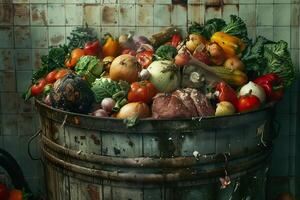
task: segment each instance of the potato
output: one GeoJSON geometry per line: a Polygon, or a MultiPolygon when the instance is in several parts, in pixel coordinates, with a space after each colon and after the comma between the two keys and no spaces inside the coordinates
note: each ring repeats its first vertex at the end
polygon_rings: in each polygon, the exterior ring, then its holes
{"type": "Polygon", "coordinates": [[[235,70],[239,70],[243,71],[245,70],[245,66],[244,64],[238,57],[234,56],[235,57],[231,57],[226,60],[224,64],[224,67],[230,69],[235,70]]]}

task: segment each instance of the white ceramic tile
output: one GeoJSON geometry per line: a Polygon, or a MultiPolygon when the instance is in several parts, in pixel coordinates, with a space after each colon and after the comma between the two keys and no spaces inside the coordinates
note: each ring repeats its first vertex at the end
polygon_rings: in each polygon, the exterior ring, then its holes
{"type": "Polygon", "coordinates": [[[153,11],[154,13],[153,5],[147,4],[141,5],[143,4],[137,4],[136,7],[136,22],[137,26],[153,26],[153,11]]]}
{"type": "Polygon", "coordinates": [[[137,0],[119,0],[119,3],[122,4],[133,4],[139,1],[137,0]]]}
{"type": "Polygon", "coordinates": [[[35,48],[48,48],[48,28],[46,27],[31,27],[32,44],[32,47],[35,48]]]}
{"type": "MultiPolygon", "coordinates": [[[[31,1],[27,0],[14,0],[12,1],[15,5],[15,3],[29,3],[31,1]]],[[[0,1],[1,3],[1,0],[0,1]]],[[[4,1],[5,1],[6,0],[4,0],[4,1]]]]}
{"type": "Polygon", "coordinates": [[[207,7],[205,11],[205,21],[206,21],[213,18],[221,18],[222,16],[222,12],[221,8],[217,9],[216,9],[213,7],[207,7]]]}
{"type": "Polygon", "coordinates": [[[274,3],[288,3],[292,2],[292,0],[274,0],[274,3]]]}
{"type": "Polygon", "coordinates": [[[300,22],[300,2],[297,4],[291,4],[291,26],[298,26],[299,28],[300,22]]]}
{"type": "Polygon", "coordinates": [[[274,40],[276,41],[283,40],[287,42],[288,44],[289,49],[291,47],[290,44],[290,27],[274,27],[274,40]]]}
{"type": "Polygon", "coordinates": [[[170,25],[171,21],[171,5],[165,5],[155,4],[154,7],[154,26],[166,26],[170,25]]]}
{"type": "Polygon", "coordinates": [[[46,25],[48,24],[47,17],[47,5],[45,4],[31,4],[31,12],[30,10],[31,18],[31,25],[46,25]]]}
{"type": "Polygon", "coordinates": [[[0,39],[1,37],[0,44],[0,48],[12,48],[13,46],[13,29],[12,27],[0,26],[0,39]]]}
{"type": "Polygon", "coordinates": [[[32,71],[17,71],[17,77],[16,75],[17,79],[17,91],[19,92],[23,92],[27,90],[28,86],[29,84],[30,86],[30,78],[32,75],[32,71]]]}
{"type": "Polygon", "coordinates": [[[52,25],[56,26],[57,25],[65,25],[65,9],[64,4],[48,4],[48,22],[50,26],[52,25]]]}
{"type": "Polygon", "coordinates": [[[48,0],[48,4],[57,3],[64,3],[66,1],[64,0],[48,0]]]}
{"type": "Polygon", "coordinates": [[[172,2],[172,0],[154,0],[154,3],[157,4],[171,4],[172,2]]]}
{"type": "Polygon", "coordinates": [[[137,3],[140,4],[154,4],[155,0],[137,0],[137,3]]]}
{"type": "Polygon", "coordinates": [[[239,4],[239,0],[223,0],[223,3],[226,4],[239,4]]]}
{"type": "Polygon", "coordinates": [[[29,3],[34,3],[35,5],[35,3],[39,4],[43,3],[47,3],[47,0],[28,0],[31,2],[29,3]]]}
{"type": "Polygon", "coordinates": [[[271,26],[258,26],[260,27],[256,27],[257,36],[258,35],[260,35],[265,37],[270,40],[273,40],[274,36],[273,35],[273,27],[271,26]]]}
{"type": "Polygon", "coordinates": [[[291,9],[291,5],[289,4],[274,4],[274,26],[289,26],[291,22],[291,13],[290,15],[291,9]]]}
{"type": "Polygon", "coordinates": [[[121,27],[117,28],[119,29],[119,34],[130,33],[137,33],[136,27],[131,27],[125,26],[127,27],[121,27]]]}
{"type": "Polygon", "coordinates": [[[136,22],[136,14],[135,5],[123,4],[122,3],[119,7],[119,25],[122,26],[135,26],[136,22]]]}
{"type": "Polygon", "coordinates": [[[65,27],[49,27],[49,46],[58,46],[58,45],[66,43],[65,42],[65,27]]]}
{"type": "Polygon", "coordinates": [[[188,22],[189,24],[193,22],[196,22],[202,24],[204,23],[205,7],[205,5],[197,4],[189,4],[188,7],[188,22]]]}
{"type": "Polygon", "coordinates": [[[224,5],[223,10],[222,17],[225,21],[229,21],[230,19],[230,15],[237,15],[237,16],[239,15],[238,10],[239,12],[238,5],[234,5],[230,4],[228,5],[224,5]]]}
{"type": "Polygon", "coordinates": [[[256,6],[253,4],[243,4],[239,5],[239,17],[241,17],[241,19],[245,21],[245,22],[248,27],[250,26],[253,27],[251,26],[256,26],[256,6]]]}
{"type": "Polygon", "coordinates": [[[14,38],[15,48],[31,48],[31,34],[30,27],[28,26],[19,26],[14,28],[14,38]]]}
{"type": "Polygon", "coordinates": [[[19,50],[15,50],[15,54],[14,59],[15,57],[16,70],[32,70],[32,56],[31,51],[29,51],[26,49],[17,49],[19,50]]]}
{"type": "Polygon", "coordinates": [[[102,22],[101,20],[102,25],[117,26],[118,24],[118,5],[110,4],[105,4],[104,6],[103,4],[101,16],[102,22]]]}
{"type": "Polygon", "coordinates": [[[76,25],[78,26],[83,25],[83,6],[79,4],[67,4],[65,5],[66,15],[66,25],[76,25]]]}
{"type": "Polygon", "coordinates": [[[256,0],[256,3],[259,4],[272,4],[274,0],[256,0]]]}
{"type": "Polygon", "coordinates": [[[100,5],[96,4],[87,4],[83,6],[84,20],[84,24],[88,24],[90,26],[100,25],[100,16],[101,9],[100,5]]]}
{"type": "Polygon", "coordinates": [[[255,4],[256,0],[239,0],[239,4],[255,4]]]}
{"type": "Polygon", "coordinates": [[[147,37],[151,37],[149,36],[153,35],[153,27],[139,27],[138,25],[137,29],[137,33],[138,35],[142,35],[147,37]]]}
{"type": "Polygon", "coordinates": [[[15,4],[14,7],[14,25],[29,25],[30,17],[30,8],[29,4],[15,4]]]}
{"type": "Polygon", "coordinates": [[[299,35],[299,31],[300,33],[299,27],[290,27],[291,35],[291,48],[294,49],[299,49],[299,39],[300,41],[299,35]]]}
{"type": "Polygon", "coordinates": [[[173,5],[173,8],[171,14],[171,24],[175,26],[183,26],[187,24],[187,7],[186,7],[179,5],[173,5]]]}
{"type": "Polygon", "coordinates": [[[259,4],[261,5],[257,5],[256,16],[257,14],[257,25],[260,26],[272,26],[273,24],[273,5],[271,4],[259,4]]]}
{"type": "Polygon", "coordinates": [[[119,36],[119,29],[115,27],[107,27],[103,26],[101,30],[102,32],[102,34],[109,33],[113,34],[112,35],[112,36],[117,37],[119,36]]]}
{"type": "Polygon", "coordinates": [[[205,0],[188,0],[188,4],[204,4],[205,2],[205,0]]]}

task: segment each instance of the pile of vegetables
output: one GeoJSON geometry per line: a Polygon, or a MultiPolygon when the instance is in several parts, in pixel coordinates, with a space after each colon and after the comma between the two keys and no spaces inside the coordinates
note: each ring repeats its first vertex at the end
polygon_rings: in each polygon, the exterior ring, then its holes
{"type": "Polygon", "coordinates": [[[32,195],[28,194],[21,190],[17,189],[9,189],[5,184],[1,183],[0,184],[0,199],[3,200],[26,200],[32,197],[32,195]]]}
{"type": "Polygon", "coordinates": [[[187,36],[178,28],[170,27],[148,38],[130,33],[120,35],[117,39],[106,33],[103,38],[98,39],[92,29],[81,27],[72,32],[67,45],[51,48],[48,55],[42,57],[42,65],[40,70],[33,74],[32,82],[24,96],[26,100],[33,96],[42,100],[48,105],[68,111],[89,114],[99,117],[113,117],[126,119],[129,124],[133,124],[137,119],[151,117],[160,118],[220,116],[231,115],[237,112],[248,112],[259,108],[268,102],[278,101],[283,97],[285,89],[290,86],[294,78],[294,70],[286,41],[273,42],[259,35],[254,41],[248,38],[246,25],[239,17],[232,15],[231,20],[227,23],[222,19],[210,19],[203,25],[194,23],[189,27],[187,36]]]}

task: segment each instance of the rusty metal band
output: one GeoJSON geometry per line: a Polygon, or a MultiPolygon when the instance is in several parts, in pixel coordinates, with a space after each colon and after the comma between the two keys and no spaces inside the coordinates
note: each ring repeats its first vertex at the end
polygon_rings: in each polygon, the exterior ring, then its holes
{"type": "MultiPolygon", "coordinates": [[[[162,182],[170,182],[191,180],[195,180],[205,178],[214,178],[224,175],[224,168],[217,168],[212,170],[208,170],[204,172],[199,172],[192,170],[191,171],[183,169],[180,171],[174,171],[174,173],[161,173],[163,174],[155,173],[156,174],[148,173],[149,174],[141,173],[131,173],[121,172],[117,170],[115,171],[107,171],[99,169],[94,169],[85,167],[70,163],[64,160],[59,159],[52,155],[43,148],[42,149],[43,155],[46,160],[51,163],[63,169],[74,173],[78,173],[83,175],[105,179],[118,181],[139,182],[147,183],[162,182]]],[[[265,162],[269,158],[270,154],[265,154],[258,157],[254,160],[246,161],[238,165],[228,167],[228,171],[232,174],[238,173],[250,170],[259,166],[262,166],[265,162]]]]}
{"type": "MultiPolygon", "coordinates": [[[[224,158],[223,154],[219,154],[209,155],[204,157],[200,157],[196,159],[194,156],[185,157],[161,158],[145,157],[127,158],[107,156],[98,155],[75,151],[64,147],[60,145],[55,143],[43,135],[42,136],[42,141],[43,145],[49,149],[61,155],[73,158],[82,161],[86,161],[92,163],[99,163],[103,165],[125,166],[130,167],[134,167],[145,168],[150,167],[155,168],[165,166],[169,168],[191,167],[196,165],[205,163],[205,164],[221,162],[224,162],[224,158]]],[[[232,152],[228,158],[228,161],[234,160],[240,158],[252,156],[258,156],[262,154],[268,154],[270,150],[262,146],[258,146],[252,149],[248,149],[247,152],[243,151],[237,151],[233,153],[232,152]]]]}

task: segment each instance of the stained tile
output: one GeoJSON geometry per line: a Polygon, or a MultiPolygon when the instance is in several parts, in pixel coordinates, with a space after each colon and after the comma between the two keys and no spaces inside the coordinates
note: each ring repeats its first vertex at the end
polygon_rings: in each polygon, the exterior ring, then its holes
{"type": "Polygon", "coordinates": [[[165,5],[155,4],[154,7],[154,26],[169,26],[171,22],[171,5],[165,5]]]}
{"type": "Polygon", "coordinates": [[[8,26],[0,26],[0,39],[1,37],[0,44],[0,48],[12,48],[13,46],[13,28],[8,26]]]}
{"type": "Polygon", "coordinates": [[[291,5],[289,4],[274,4],[274,26],[289,26],[291,23],[291,5]]]}
{"type": "Polygon", "coordinates": [[[153,27],[137,27],[137,32],[139,35],[143,35],[147,37],[151,37],[149,36],[153,35],[153,27]]]}
{"type": "Polygon", "coordinates": [[[99,25],[100,25],[101,7],[97,4],[87,4],[83,6],[84,12],[83,10],[84,16],[83,14],[84,19],[84,23],[90,26],[99,25]]]}
{"type": "Polygon", "coordinates": [[[45,4],[31,4],[31,25],[46,25],[48,24],[47,15],[47,5],[45,4]]]}
{"type": "Polygon", "coordinates": [[[63,4],[48,4],[48,22],[50,26],[53,25],[65,25],[65,8],[63,4]]]}
{"type": "Polygon", "coordinates": [[[300,0],[299,0],[298,4],[291,4],[291,26],[298,26],[299,28],[300,21],[300,17],[296,17],[300,15],[300,0]]]}
{"type": "Polygon", "coordinates": [[[174,5],[172,6],[171,17],[171,24],[175,26],[183,26],[187,24],[187,7],[186,7],[179,5],[174,5]]]}
{"type": "Polygon", "coordinates": [[[207,7],[206,6],[205,13],[205,21],[206,21],[213,18],[221,18],[222,16],[222,10],[221,8],[207,7]]]}
{"type": "MultiPolygon", "coordinates": [[[[29,0],[13,0],[11,1],[15,4],[22,3],[28,3],[31,1],[29,0]]],[[[6,1],[10,1],[12,0],[8,0],[6,1]]],[[[6,0],[4,0],[4,1],[5,1],[6,0]]],[[[0,0],[0,2],[1,2],[1,1],[0,0]]]]}
{"type": "MultiPolygon", "coordinates": [[[[0,71],[0,91],[3,92],[15,92],[16,90],[16,81],[15,72],[13,71],[0,71]]],[[[1,94],[2,96],[2,93],[1,94]]]]}
{"type": "Polygon", "coordinates": [[[17,95],[18,94],[10,92],[6,92],[1,94],[1,110],[3,114],[14,114],[18,112],[18,107],[19,107],[17,95]]]}
{"type": "Polygon", "coordinates": [[[3,129],[3,135],[16,135],[18,134],[17,123],[16,118],[17,120],[18,115],[14,114],[5,114],[7,115],[2,115],[2,123],[4,124],[3,129]]]}
{"type": "Polygon", "coordinates": [[[205,19],[204,20],[205,12],[205,5],[195,4],[189,4],[188,7],[188,23],[196,22],[202,24],[203,24],[205,19]]]}
{"type": "Polygon", "coordinates": [[[136,12],[137,12],[136,16],[136,20],[137,26],[153,26],[153,15],[154,9],[153,5],[142,4],[138,4],[136,7],[136,12]],[[148,14],[145,14],[146,13],[148,14]]]}
{"type": "Polygon", "coordinates": [[[31,51],[30,51],[26,49],[19,49],[15,51],[15,56],[16,70],[32,70],[32,66],[31,51]]]}
{"type": "Polygon", "coordinates": [[[29,26],[15,26],[14,30],[14,34],[15,40],[14,39],[15,44],[15,48],[31,48],[31,30],[29,26]]]}
{"type": "Polygon", "coordinates": [[[120,5],[119,10],[119,25],[122,26],[135,26],[136,22],[136,20],[135,22],[136,17],[135,13],[136,15],[135,5],[131,5],[123,4],[124,5],[120,5]]]}
{"type": "Polygon", "coordinates": [[[230,4],[232,5],[233,4],[239,4],[239,0],[223,0],[223,1],[225,5],[227,4],[231,5],[230,4]]]}
{"type": "Polygon", "coordinates": [[[49,46],[57,46],[61,44],[65,44],[65,27],[49,27],[49,46]]]}
{"type": "Polygon", "coordinates": [[[113,4],[105,4],[102,8],[102,12],[101,16],[102,22],[101,20],[102,25],[110,25],[114,26],[118,24],[118,6],[113,4]]]}
{"type": "MultiPolygon", "coordinates": [[[[30,0],[30,3],[37,4],[43,4],[41,3],[46,4],[47,2],[47,0],[30,0]]],[[[48,0],[50,1],[52,0],[48,0]]]]}
{"type": "Polygon", "coordinates": [[[251,26],[251,27],[256,26],[256,14],[255,9],[256,11],[256,6],[253,4],[242,4],[240,5],[239,6],[239,17],[241,17],[241,19],[245,22],[248,27],[251,26]]]}
{"type": "MultiPolygon", "coordinates": [[[[17,71],[16,75],[17,79],[17,92],[24,93],[28,88],[31,82],[31,80],[30,82],[32,76],[32,72],[31,70],[29,71],[17,71]]],[[[21,101],[23,100],[22,98],[21,101]]]]}
{"type": "Polygon", "coordinates": [[[222,18],[226,21],[230,21],[230,15],[236,15],[238,16],[239,9],[238,5],[234,5],[228,4],[230,5],[224,5],[223,9],[222,18]]]}
{"type": "Polygon", "coordinates": [[[29,4],[14,4],[14,25],[29,25],[30,18],[30,14],[29,10],[30,10],[29,4]]]}
{"type": "Polygon", "coordinates": [[[31,27],[32,43],[32,47],[35,48],[47,48],[48,46],[48,28],[46,27],[31,27]]]}
{"type": "Polygon", "coordinates": [[[274,27],[274,40],[276,41],[283,40],[287,42],[288,44],[289,49],[291,47],[290,42],[290,33],[291,35],[290,30],[291,32],[290,27],[274,27]]]}
{"type": "Polygon", "coordinates": [[[256,9],[257,21],[257,25],[260,26],[268,25],[271,26],[273,25],[273,5],[271,4],[259,4],[261,5],[257,5],[256,9]]]}
{"type": "Polygon", "coordinates": [[[119,29],[119,34],[128,33],[135,33],[139,34],[137,31],[135,26],[131,27],[125,26],[127,27],[121,27],[117,28],[119,29]]]}
{"type": "Polygon", "coordinates": [[[14,57],[13,56],[14,54],[12,49],[0,49],[0,70],[3,70],[10,71],[14,70],[14,60],[13,62],[14,57]]]}
{"type": "Polygon", "coordinates": [[[66,25],[83,25],[83,18],[77,16],[83,16],[83,9],[82,5],[76,4],[67,4],[65,5],[66,13],[66,25]]]}
{"type": "Polygon", "coordinates": [[[13,23],[13,8],[12,4],[0,4],[0,25],[12,25],[13,23]]]}
{"type": "Polygon", "coordinates": [[[32,60],[33,70],[36,70],[40,68],[41,66],[41,56],[49,54],[48,53],[48,49],[32,49],[32,60]]]}
{"type": "Polygon", "coordinates": [[[136,1],[138,2],[138,0],[124,0],[119,0],[119,3],[122,4],[132,4],[136,3],[136,1]]]}
{"type": "Polygon", "coordinates": [[[291,34],[291,48],[294,49],[299,49],[300,46],[299,45],[300,40],[299,36],[300,32],[299,27],[292,27],[290,28],[291,34]]]}
{"type": "Polygon", "coordinates": [[[154,0],[154,3],[157,4],[171,4],[172,2],[172,0],[154,0]]]}
{"type": "Polygon", "coordinates": [[[188,0],[188,2],[187,0],[188,4],[204,4],[205,2],[205,0],[188,0]]]}
{"type": "Polygon", "coordinates": [[[103,27],[102,27],[101,31],[102,29],[102,34],[109,33],[111,33],[114,37],[118,37],[119,35],[119,29],[115,27],[105,27],[107,26],[103,27]]]}
{"type": "Polygon", "coordinates": [[[271,26],[258,26],[257,28],[256,26],[257,34],[258,35],[260,35],[265,37],[270,40],[273,40],[274,36],[273,35],[273,27],[271,26]]]}

